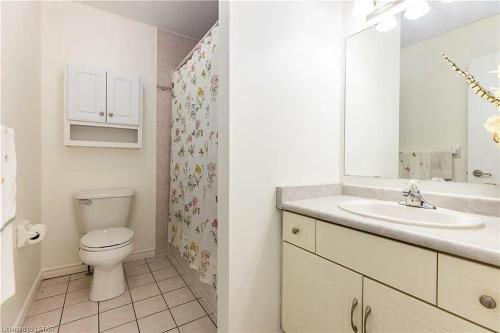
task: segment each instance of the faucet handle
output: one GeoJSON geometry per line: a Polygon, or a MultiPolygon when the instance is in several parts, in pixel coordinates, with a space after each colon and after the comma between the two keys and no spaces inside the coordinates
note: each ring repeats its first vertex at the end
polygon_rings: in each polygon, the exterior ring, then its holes
{"type": "Polygon", "coordinates": [[[414,179],[412,179],[408,182],[410,191],[415,191],[415,192],[419,191],[419,186],[418,188],[419,183],[418,180],[414,179]]]}

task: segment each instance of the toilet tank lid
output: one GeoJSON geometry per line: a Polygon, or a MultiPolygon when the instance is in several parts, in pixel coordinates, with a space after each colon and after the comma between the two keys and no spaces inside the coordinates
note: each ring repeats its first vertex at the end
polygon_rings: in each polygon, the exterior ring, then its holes
{"type": "Polygon", "coordinates": [[[107,198],[126,197],[135,196],[135,191],[130,188],[118,188],[116,189],[106,189],[88,190],[84,190],[80,191],[75,194],[75,199],[94,199],[107,198]]]}

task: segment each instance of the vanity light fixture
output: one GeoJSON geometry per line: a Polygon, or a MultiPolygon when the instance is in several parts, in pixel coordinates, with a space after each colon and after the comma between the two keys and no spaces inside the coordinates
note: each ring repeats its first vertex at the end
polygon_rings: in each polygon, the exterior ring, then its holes
{"type": "Polygon", "coordinates": [[[364,18],[373,11],[375,10],[375,4],[373,0],[356,0],[354,4],[353,11],[352,13],[354,17],[360,18],[364,18]]]}
{"type": "Polygon", "coordinates": [[[394,15],[390,15],[385,17],[375,26],[375,28],[376,30],[380,32],[386,32],[396,27],[398,23],[394,15]]]}
{"type": "Polygon", "coordinates": [[[382,32],[388,31],[396,27],[397,25],[396,15],[403,13],[406,19],[412,20],[417,19],[428,13],[430,9],[427,0],[393,0],[389,1],[371,0],[356,0],[353,9],[353,16],[358,17],[365,18],[366,22],[369,26],[376,26],[376,30],[382,32]]]}
{"type": "Polygon", "coordinates": [[[425,0],[408,0],[413,3],[411,5],[406,11],[405,10],[404,17],[409,20],[414,20],[419,18],[423,16],[429,12],[430,8],[429,3],[425,0]]]}

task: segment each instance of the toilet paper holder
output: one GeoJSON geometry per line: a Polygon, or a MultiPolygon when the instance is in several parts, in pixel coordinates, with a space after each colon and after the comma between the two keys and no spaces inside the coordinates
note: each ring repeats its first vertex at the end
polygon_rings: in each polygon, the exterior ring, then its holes
{"type": "Polygon", "coordinates": [[[23,247],[27,244],[34,244],[40,242],[45,238],[46,226],[42,224],[37,224],[33,225],[27,220],[17,226],[16,230],[17,246],[19,248],[23,247]]]}

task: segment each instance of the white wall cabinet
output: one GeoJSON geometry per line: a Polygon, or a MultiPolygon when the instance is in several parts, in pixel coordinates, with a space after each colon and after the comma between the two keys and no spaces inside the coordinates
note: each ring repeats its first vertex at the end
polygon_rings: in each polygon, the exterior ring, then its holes
{"type": "Polygon", "coordinates": [[[86,66],[74,65],[68,65],[66,76],[66,97],[65,128],[65,145],[74,146],[109,147],[122,148],[142,148],[142,83],[139,77],[86,66]]]}
{"type": "Polygon", "coordinates": [[[106,72],[105,70],[84,66],[68,65],[67,115],[67,119],[72,120],[100,123],[106,123],[106,72]]]}
{"type": "MultiPolygon", "coordinates": [[[[445,295],[447,288],[440,292],[439,288],[444,288],[438,280],[443,281],[453,287],[454,292],[465,288],[449,281],[458,274],[449,274],[453,269],[441,269],[446,276],[441,277],[436,269],[425,269],[429,279],[421,279],[419,258],[426,257],[430,264],[436,266],[438,253],[329,223],[286,212],[283,216],[282,301],[282,327],[285,332],[386,333],[490,332],[486,327],[498,332],[498,327],[486,319],[498,318],[496,307],[487,308],[480,303],[478,295],[486,294],[498,303],[500,294],[495,278],[500,276],[500,269],[475,263],[474,280],[475,291],[467,294],[467,306],[461,306],[457,312],[454,306],[448,305],[444,307],[434,298],[424,297],[427,293],[417,292],[393,277],[392,273],[400,272],[401,279],[412,279],[420,286],[418,290],[432,290],[440,295],[445,295]],[[309,232],[315,230],[315,247],[304,246],[304,239],[297,236],[302,232],[309,232]],[[293,238],[286,234],[290,230],[294,230],[293,238]],[[400,269],[394,268],[390,262],[398,265],[400,269]],[[413,292],[414,296],[407,294],[413,292]]],[[[444,265],[456,267],[457,271],[464,271],[463,267],[473,265],[470,261],[454,258],[455,261],[443,261],[444,265]]],[[[449,303],[458,303],[452,299],[449,303]]]]}
{"type": "Polygon", "coordinates": [[[111,124],[134,125],[139,125],[140,117],[140,89],[141,83],[138,77],[127,76],[107,71],[107,122],[111,124]]]}

